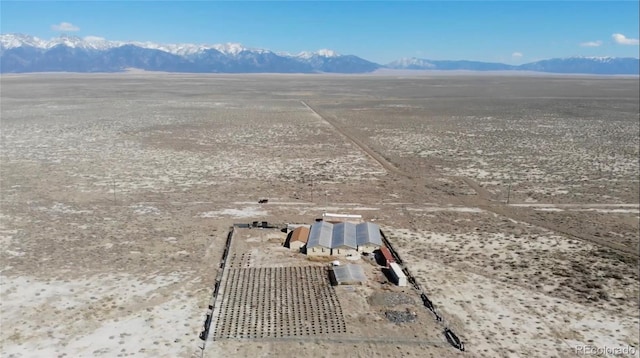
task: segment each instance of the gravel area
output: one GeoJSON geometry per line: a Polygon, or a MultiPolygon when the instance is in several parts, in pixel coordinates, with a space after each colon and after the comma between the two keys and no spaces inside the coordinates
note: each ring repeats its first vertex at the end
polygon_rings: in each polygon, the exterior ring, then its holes
{"type": "Polygon", "coordinates": [[[404,323],[416,321],[417,315],[415,312],[413,312],[406,310],[408,311],[386,311],[385,314],[386,318],[390,321],[394,323],[404,323]]]}

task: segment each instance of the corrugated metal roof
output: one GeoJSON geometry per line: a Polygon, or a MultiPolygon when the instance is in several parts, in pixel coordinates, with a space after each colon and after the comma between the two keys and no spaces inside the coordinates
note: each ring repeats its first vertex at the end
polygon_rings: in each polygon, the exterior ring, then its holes
{"type": "Polygon", "coordinates": [[[386,261],[391,262],[395,262],[395,259],[388,249],[387,247],[383,246],[380,249],[381,252],[386,261]]]}
{"type": "Polygon", "coordinates": [[[370,222],[364,222],[356,225],[356,241],[358,246],[368,244],[372,244],[380,246],[382,245],[382,239],[380,233],[380,229],[378,225],[370,222]]]}
{"type": "Polygon", "coordinates": [[[306,227],[302,226],[293,230],[291,235],[290,242],[298,241],[300,242],[307,243],[309,237],[310,229],[306,227]]]}
{"type": "Polygon", "coordinates": [[[332,248],[350,248],[355,249],[357,248],[356,237],[356,225],[352,223],[342,222],[333,225],[333,244],[332,248]]]}
{"type": "Polygon", "coordinates": [[[310,231],[306,247],[309,248],[317,247],[319,246],[327,248],[331,248],[332,242],[333,228],[333,224],[326,222],[319,222],[312,225],[310,231]]]}
{"type": "Polygon", "coordinates": [[[366,277],[362,268],[360,265],[350,264],[342,266],[335,266],[333,269],[334,276],[338,284],[357,284],[362,283],[366,281],[366,277]]]}

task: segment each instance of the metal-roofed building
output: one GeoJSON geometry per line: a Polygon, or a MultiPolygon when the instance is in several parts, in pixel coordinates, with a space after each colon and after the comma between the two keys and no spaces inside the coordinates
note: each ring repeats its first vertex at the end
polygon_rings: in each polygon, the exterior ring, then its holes
{"type": "Polygon", "coordinates": [[[310,231],[309,227],[301,226],[293,230],[291,233],[288,244],[290,249],[295,250],[299,250],[307,243],[310,231]]]}
{"type": "Polygon", "coordinates": [[[357,254],[356,228],[355,224],[347,222],[340,222],[342,223],[333,224],[332,241],[332,255],[350,255],[357,254]]]}
{"type": "Polygon", "coordinates": [[[331,255],[348,256],[357,255],[361,252],[371,253],[382,246],[382,240],[378,224],[367,222],[356,224],[349,222],[330,223],[325,221],[313,223],[310,230],[306,246],[308,255],[331,255]]]}
{"type": "Polygon", "coordinates": [[[362,252],[371,253],[378,249],[382,246],[382,240],[380,232],[380,229],[378,225],[370,222],[364,222],[356,225],[356,237],[357,251],[362,252]]]}
{"type": "Polygon", "coordinates": [[[361,284],[366,281],[366,277],[364,271],[360,265],[350,264],[342,266],[337,266],[333,267],[331,281],[332,279],[333,284],[342,285],[348,285],[361,284]]]}
{"type": "Polygon", "coordinates": [[[311,226],[306,246],[306,251],[307,255],[327,256],[331,255],[333,231],[333,224],[326,222],[317,222],[311,226]]]}

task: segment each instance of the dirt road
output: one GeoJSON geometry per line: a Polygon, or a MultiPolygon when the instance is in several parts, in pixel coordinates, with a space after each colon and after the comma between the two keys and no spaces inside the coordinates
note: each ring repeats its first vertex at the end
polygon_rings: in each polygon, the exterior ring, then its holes
{"type": "MultiPolygon", "coordinates": [[[[535,211],[528,207],[520,206],[510,206],[496,200],[492,194],[472,179],[467,177],[453,177],[459,179],[475,191],[476,196],[470,198],[458,197],[463,204],[472,207],[476,207],[511,219],[547,229],[577,239],[592,243],[611,250],[620,255],[634,262],[638,262],[639,254],[637,248],[630,247],[585,233],[578,229],[563,227],[535,217],[535,211]]],[[[368,146],[353,133],[342,127],[334,116],[319,113],[319,112],[304,101],[300,101],[302,105],[314,113],[317,118],[331,125],[336,131],[354,144],[376,162],[380,164],[388,173],[409,181],[414,182],[416,178],[404,171],[368,146]]],[[[623,204],[627,206],[637,207],[639,204],[623,204]]]]}

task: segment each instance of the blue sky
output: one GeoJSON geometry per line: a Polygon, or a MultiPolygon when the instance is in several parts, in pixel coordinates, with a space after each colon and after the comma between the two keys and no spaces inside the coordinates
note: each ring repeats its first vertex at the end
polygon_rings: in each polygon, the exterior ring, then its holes
{"type": "Polygon", "coordinates": [[[247,2],[107,1],[47,1],[43,2],[2,0],[0,4],[0,32],[5,33],[23,33],[46,39],[58,36],[60,31],[82,37],[97,36],[112,40],[150,41],[164,43],[211,43],[238,42],[246,46],[295,53],[305,50],[331,49],[343,54],[352,54],[383,64],[402,57],[415,57],[433,59],[465,59],[519,64],[552,57],[585,56],[613,56],[638,57],[639,1],[604,2],[584,1],[497,1],[444,2],[428,1],[401,2],[393,1],[365,2],[260,1],[247,2]]]}

